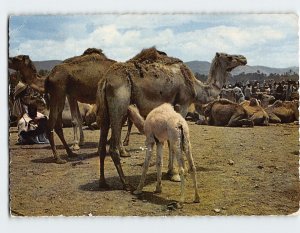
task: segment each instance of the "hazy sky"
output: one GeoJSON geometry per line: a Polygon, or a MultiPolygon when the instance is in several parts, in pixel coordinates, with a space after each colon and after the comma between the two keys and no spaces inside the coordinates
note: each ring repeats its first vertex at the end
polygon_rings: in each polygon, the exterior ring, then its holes
{"type": "Polygon", "coordinates": [[[143,48],[154,46],[172,56],[177,57],[184,61],[198,60],[211,61],[216,52],[224,52],[234,54],[241,54],[247,57],[249,65],[263,65],[273,67],[281,67],[298,66],[298,17],[294,14],[102,14],[98,15],[35,15],[11,16],[9,22],[9,55],[28,54],[34,60],[66,59],[73,56],[82,54],[85,49],[89,47],[101,48],[108,57],[120,61],[125,61],[131,58],[143,48]]]}

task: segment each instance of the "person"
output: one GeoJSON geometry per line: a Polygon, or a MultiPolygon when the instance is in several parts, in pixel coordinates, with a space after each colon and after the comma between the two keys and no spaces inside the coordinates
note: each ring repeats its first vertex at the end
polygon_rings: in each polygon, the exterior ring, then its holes
{"type": "Polygon", "coordinates": [[[49,142],[46,136],[47,117],[37,111],[37,107],[34,103],[33,94],[31,89],[26,85],[20,82],[15,86],[14,97],[15,101],[13,106],[12,113],[18,120],[18,142],[21,144],[34,144],[49,143],[49,142]]]}
{"type": "Polygon", "coordinates": [[[245,100],[250,100],[252,93],[252,92],[251,88],[252,90],[251,85],[250,83],[248,84],[247,85],[244,91],[245,95],[245,100]]]}
{"type": "Polygon", "coordinates": [[[29,104],[27,107],[28,112],[24,114],[18,123],[18,137],[19,135],[18,142],[21,144],[42,144],[49,143],[48,139],[46,137],[47,117],[37,111],[37,106],[34,104],[29,104]]]}

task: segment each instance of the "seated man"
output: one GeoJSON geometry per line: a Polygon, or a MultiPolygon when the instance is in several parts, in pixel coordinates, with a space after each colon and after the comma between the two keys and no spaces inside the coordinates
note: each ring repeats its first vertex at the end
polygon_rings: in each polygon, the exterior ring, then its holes
{"type": "Polygon", "coordinates": [[[19,136],[18,140],[20,144],[42,144],[49,143],[49,142],[45,135],[46,131],[47,117],[37,111],[37,106],[33,104],[29,104],[28,107],[28,113],[23,114],[22,118],[19,120],[18,125],[18,136],[19,136]]]}

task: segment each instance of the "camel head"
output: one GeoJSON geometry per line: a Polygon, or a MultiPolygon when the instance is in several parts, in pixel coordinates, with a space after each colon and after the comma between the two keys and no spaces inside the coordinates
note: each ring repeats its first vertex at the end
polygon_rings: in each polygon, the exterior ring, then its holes
{"type": "Polygon", "coordinates": [[[260,105],[259,101],[255,98],[251,98],[250,101],[249,106],[260,106],[260,105]]]}
{"type": "Polygon", "coordinates": [[[224,53],[219,53],[217,52],[214,59],[222,68],[228,72],[232,71],[235,68],[242,65],[243,66],[247,64],[247,59],[242,55],[232,55],[224,53]]]}
{"type": "Polygon", "coordinates": [[[28,55],[20,55],[13,57],[9,57],[8,60],[8,68],[20,71],[29,70],[32,72],[36,73],[37,72],[35,67],[33,63],[29,57],[28,55]]]}

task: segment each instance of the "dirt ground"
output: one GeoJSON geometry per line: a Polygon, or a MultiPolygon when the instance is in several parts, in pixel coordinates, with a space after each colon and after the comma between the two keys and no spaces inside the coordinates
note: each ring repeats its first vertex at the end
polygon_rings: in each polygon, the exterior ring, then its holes
{"type": "MultiPolygon", "coordinates": [[[[99,131],[85,130],[86,144],[80,150],[76,159],[69,159],[66,164],[53,164],[52,153],[49,145],[17,145],[17,135],[16,128],[10,128],[10,206],[12,215],[29,216],[50,216],[54,215],[75,216],[87,215],[100,216],[171,216],[178,215],[182,216],[205,215],[285,215],[295,213],[299,208],[299,142],[298,124],[273,125],[266,127],[242,128],[233,128],[206,126],[200,126],[189,122],[193,155],[196,165],[201,203],[193,203],[193,187],[191,177],[187,175],[186,190],[186,202],[181,209],[174,208],[168,204],[179,200],[180,192],[180,183],[172,182],[167,179],[166,175],[168,159],[166,145],[164,149],[163,182],[163,189],[161,194],[155,194],[156,174],[155,166],[149,167],[144,193],[140,196],[135,196],[128,192],[123,190],[116,170],[110,157],[106,157],[106,168],[105,173],[110,190],[102,190],[98,189],[99,169],[99,159],[96,154],[99,135],[99,131]]],[[[126,149],[131,153],[131,157],[121,159],[122,165],[130,184],[136,187],[139,181],[145,154],[144,147],[144,136],[138,134],[134,127],[130,144],[126,149]]],[[[71,128],[64,129],[66,140],[71,144],[73,136],[71,128]]],[[[66,158],[66,154],[57,136],[58,152],[66,158]]],[[[122,133],[124,138],[126,131],[125,126],[122,133]]]]}

